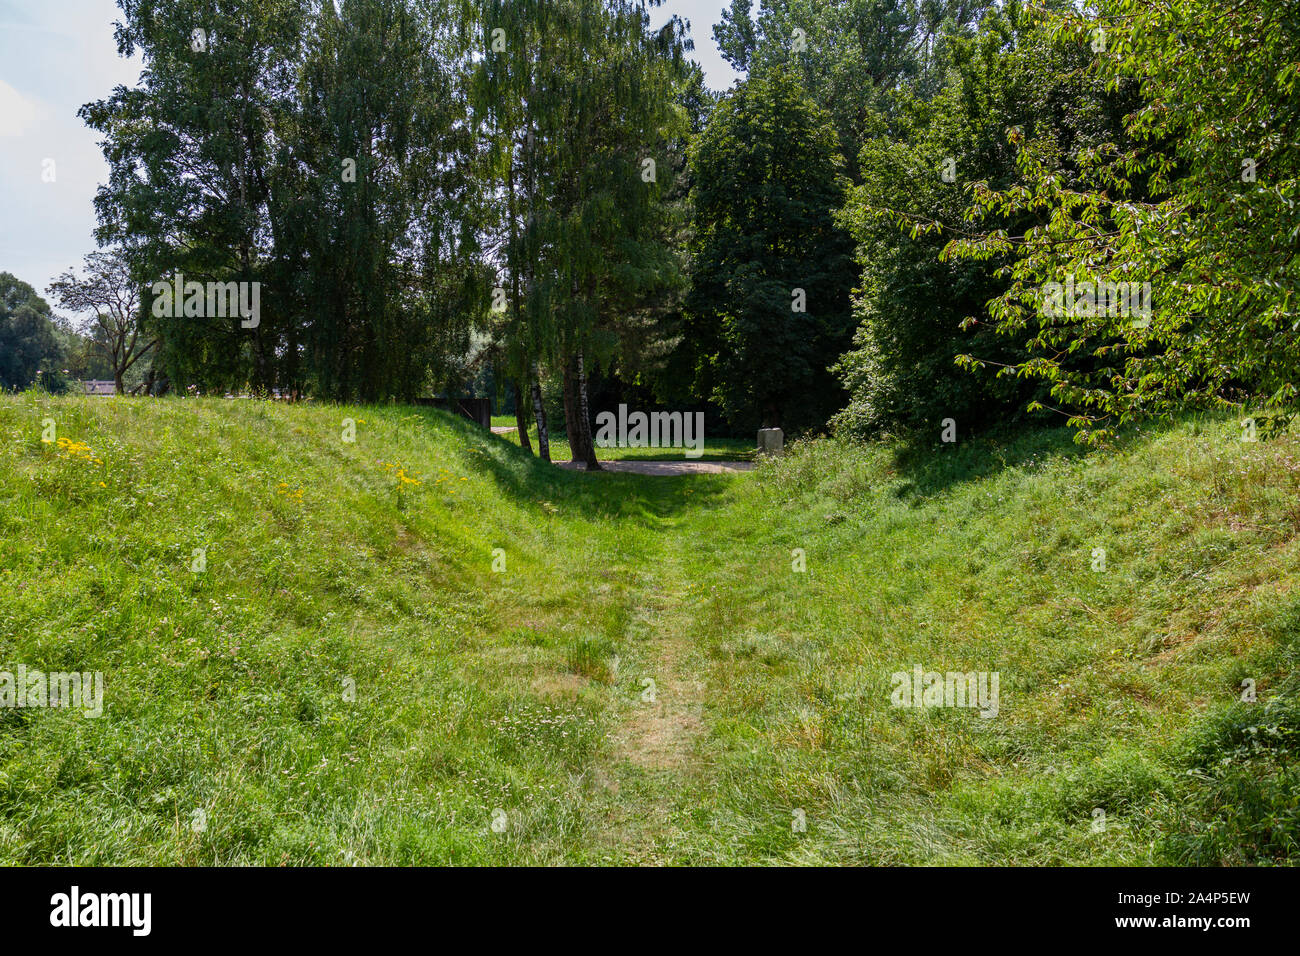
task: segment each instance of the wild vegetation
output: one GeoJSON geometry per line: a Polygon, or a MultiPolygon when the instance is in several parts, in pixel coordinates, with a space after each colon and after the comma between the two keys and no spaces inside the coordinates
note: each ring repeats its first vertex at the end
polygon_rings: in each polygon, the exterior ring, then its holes
{"type": "Polygon", "coordinates": [[[0,555],[5,663],[105,673],[103,717],[56,709],[0,709],[0,860],[9,863],[392,863],[581,862],[1278,863],[1297,859],[1295,666],[1300,629],[1296,438],[1244,443],[1236,423],[1208,419],[1126,436],[1111,452],[1083,452],[1061,431],[903,450],[820,441],[800,444],[750,475],[667,478],[560,471],[446,413],[393,406],[319,407],[223,400],[100,401],[27,397],[0,401],[0,555]],[[891,706],[889,674],[924,668],[1001,672],[1000,712],[891,706]],[[40,440],[44,418],[93,459],[40,440]],[[355,419],[356,442],[341,441],[342,418],[355,419]]]}
{"type": "Polygon", "coordinates": [[[17,276],[0,274],[0,665],[105,674],[105,714],[0,705],[0,863],[884,863],[1275,864],[1299,859],[1297,437],[1300,21],[1273,2],[1006,0],[731,0],[713,35],[742,77],[725,93],[706,86],[686,23],[643,0],[119,0],[118,46],[144,63],[140,81],[81,107],[111,169],[95,200],[100,250],[47,288],[57,307],[83,313],[80,332],[17,276]],[[754,459],[753,429],[779,425],[790,446],[748,474],[600,475],[550,467],[551,459],[681,458],[681,448],[596,448],[596,413],[624,404],[702,416],[708,458],[754,459]],[[469,394],[495,399],[497,436],[415,400],[469,394]],[[929,701],[930,675],[972,675],[980,706],[929,701]],[[59,398],[94,376],[139,399],[59,398]]]}

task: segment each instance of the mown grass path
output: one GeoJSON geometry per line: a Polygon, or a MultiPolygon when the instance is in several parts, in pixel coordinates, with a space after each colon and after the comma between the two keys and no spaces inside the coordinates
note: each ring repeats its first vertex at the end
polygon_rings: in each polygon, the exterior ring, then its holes
{"type": "Polygon", "coordinates": [[[681,833],[675,819],[682,811],[679,802],[697,788],[693,779],[701,773],[700,738],[705,729],[704,690],[692,637],[696,623],[682,597],[689,588],[683,558],[680,518],[676,527],[666,529],[655,555],[640,572],[632,594],[624,642],[636,653],[645,676],[637,682],[640,690],[620,726],[612,734],[612,777],[617,781],[618,797],[603,839],[613,843],[619,856],[631,863],[670,863],[681,833]]]}

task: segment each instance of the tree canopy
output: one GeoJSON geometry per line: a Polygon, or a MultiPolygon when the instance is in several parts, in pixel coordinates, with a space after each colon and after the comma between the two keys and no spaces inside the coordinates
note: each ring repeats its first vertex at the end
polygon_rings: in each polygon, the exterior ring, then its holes
{"type": "MultiPolygon", "coordinates": [[[[595,468],[589,379],[598,376],[605,398],[627,393],[707,407],[735,431],[765,424],[863,437],[928,429],[949,418],[971,428],[1063,416],[1088,440],[1105,441],[1126,421],[1198,407],[1229,407],[1279,428],[1297,412],[1296,238],[1298,24],[1283,6],[1248,0],[1221,9],[1205,0],[1106,0],[1093,4],[929,0],[733,0],[712,30],[723,54],[745,76],[722,96],[705,88],[683,20],[650,25],[657,0],[453,0],[120,0],[119,49],[144,58],[140,83],[82,107],[83,119],[102,136],[111,176],[97,196],[98,237],[126,286],[146,290],[137,306],[93,332],[119,379],[148,351],[148,378],[207,391],[249,386],[333,399],[404,400],[485,384],[531,410],[542,455],[561,417],[574,454],[595,468]],[[260,318],[152,313],[148,287],[179,280],[262,289],[260,318]]],[[[6,384],[23,388],[57,350],[40,308],[22,295],[7,307],[6,384]]],[[[102,316],[70,280],[50,290],[102,316]]]]}

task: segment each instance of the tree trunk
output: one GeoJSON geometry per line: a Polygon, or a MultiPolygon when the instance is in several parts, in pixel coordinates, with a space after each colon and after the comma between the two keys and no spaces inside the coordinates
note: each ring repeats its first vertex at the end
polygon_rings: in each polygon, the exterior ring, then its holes
{"type": "Polygon", "coordinates": [[[526,411],[525,410],[526,400],[525,391],[517,380],[514,383],[515,397],[515,414],[517,431],[521,448],[530,455],[532,455],[531,443],[528,432],[526,411]]]}
{"type": "MultiPolygon", "coordinates": [[[[576,357],[577,385],[577,404],[576,415],[578,432],[581,438],[584,459],[588,471],[600,471],[601,467],[596,457],[594,443],[591,431],[591,420],[588,397],[588,384],[583,351],[579,350],[576,357]]],[[[577,460],[578,454],[575,450],[574,457],[577,460]]]]}
{"type": "Polygon", "coordinates": [[[550,455],[549,438],[541,389],[539,364],[535,360],[532,365],[532,381],[530,387],[533,405],[533,409],[538,431],[538,455],[547,462],[551,461],[550,455]]]}
{"type": "Polygon", "coordinates": [[[574,381],[574,362],[566,356],[562,362],[563,374],[562,391],[566,433],[573,461],[585,460],[585,453],[581,444],[581,438],[577,424],[576,413],[576,404],[574,381]]]}
{"type": "MultiPolygon", "coordinates": [[[[510,232],[507,261],[510,272],[511,293],[510,305],[515,319],[509,333],[514,336],[522,336],[522,322],[520,292],[519,257],[517,226],[517,203],[514,172],[513,137],[511,155],[507,164],[507,177],[508,215],[510,232]]],[[[514,382],[516,425],[520,447],[531,456],[532,450],[527,425],[527,391],[517,378],[514,382]]]]}

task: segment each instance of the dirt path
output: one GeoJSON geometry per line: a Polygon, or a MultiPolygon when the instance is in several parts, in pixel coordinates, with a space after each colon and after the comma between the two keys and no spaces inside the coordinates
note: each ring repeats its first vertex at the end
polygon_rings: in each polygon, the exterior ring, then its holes
{"type": "Polygon", "coordinates": [[[700,771],[697,743],[706,730],[703,708],[705,685],[698,680],[692,656],[693,609],[682,598],[688,588],[676,538],[670,533],[665,539],[671,541],[647,571],[642,572],[632,597],[634,609],[626,624],[625,639],[637,674],[631,707],[612,737],[614,746],[608,773],[615,783],[615,794],[604,838],[625,862],[643,865],[662,865],[676,862],[673,851],[681,831],[675,820],[686,810],[679,805],[681,797],[692,790],[689,779],[700,771]]]}
{"type": "MultiPolygon", "coordinates": [[[[745,461],[706,460],[661,461],[625,459],[600,462],[602,467],[606,471],[647,475],[670,476],[697,474],[735,473],[751,471],[757,467],[756,463],[745,461]]],[[[567,460],[553,462],[559,467],[574,470],[585,470],[585,465],[581,462],[567,460]]]]}
{"type": "Polygon", "coordinates": [[[619,757],[644,770],[653,772],[678,770],[687,764],[695,738],[702,727],[700,702],[703,688],[683,666],[688,652],[687,642],[672,614],[660,603],[653,609],[642,606],[628,628],[640,632],[635,639],[650,645],[644,648],[653,655],[646,663],[647,677],[641,680],[642,691],[638,703],[616,736],[619,757]]]}

